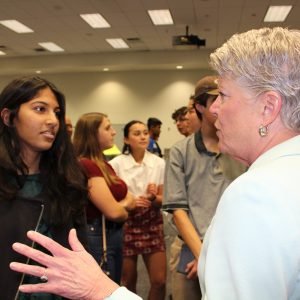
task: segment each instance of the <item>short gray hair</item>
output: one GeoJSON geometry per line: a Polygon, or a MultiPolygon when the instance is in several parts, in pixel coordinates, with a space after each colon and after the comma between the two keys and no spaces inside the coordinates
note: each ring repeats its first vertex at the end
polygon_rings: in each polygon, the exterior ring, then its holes
{"type": "Polygon", "coordinates": [[[213,69],[215,69],[221,77],[226,77],[234,80],[244,87],[252,91],[255,95],[259,95],[267,91],[276,91],[281,94],[283,101],[281,113],[281,118],[286,127],[296,131],[300,131],[300,30],[291,30],[277,27],[275,28],[264,28],[233,35],[230,39],[214,52],[210,56],[210,63],[213,69]]]}

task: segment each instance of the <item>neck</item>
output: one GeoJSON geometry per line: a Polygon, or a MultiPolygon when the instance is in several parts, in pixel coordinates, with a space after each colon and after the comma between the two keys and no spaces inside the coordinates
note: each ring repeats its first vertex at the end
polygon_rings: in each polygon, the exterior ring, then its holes
{"type": "Polygon", "coordinates": [[[211,124],[205,120],[203,120],[202,125],[200,130],[201,132],[203,141],[206,148],[208,150],[212,152],[219,153],[220,151],[218,145],[218,138],[216,134],[216,129],[214,125],[212,124],[211,124]]]}
{"type": "Polygon", "coordinates": [[[257,151],[250,157],[248,165],[249,164],[250,165],[260,156],[272,148],[296,136],[300,134],[299,133],[284,127],[285,128],[279,128],[275,129],[275,128],[270,129],[269,134],[265,137],[261,137],[256,147],[257,151]],[[271,133],[274,132],[274,134],[271,133]]]}
{"type": "Polygon", "coordinates": [[[145,150],[132,150],[131,154],[136,162],[139,163],[141,163],[143,160],[145,154],[145,150]]]}
{"type": "Polygon", "coordinates": [[[41,153],[36,152],[34,153],[30,153],[27,151],[22,151],[21,156],[24,162],[28,169],[28,174],[35,174],[39,172],[39,165],[40,161],[41,153]]]}

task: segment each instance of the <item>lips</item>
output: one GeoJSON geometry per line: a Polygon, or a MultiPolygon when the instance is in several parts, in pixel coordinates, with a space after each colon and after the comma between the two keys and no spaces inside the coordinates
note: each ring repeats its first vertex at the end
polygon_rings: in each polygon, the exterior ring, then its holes
{"type": "Polygon", "coordinates": [[[46,130],[48,131],[44,131],[40,133],[45,137],[50,140],[54,140],[56,136],[56,132],[52,130],[46,130]]]}

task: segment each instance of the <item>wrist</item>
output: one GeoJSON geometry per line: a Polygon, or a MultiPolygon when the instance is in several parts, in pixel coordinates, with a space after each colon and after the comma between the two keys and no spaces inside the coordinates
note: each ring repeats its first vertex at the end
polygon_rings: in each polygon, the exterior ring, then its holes
{"type": "Polygon", "coordinates": [[[157,199],[157,196],[155,195],[151,195],[149,198],[150,201],[153,202],[157,199]]]}
{"type": "Polygon", "coordinates": [[[101,281],[97,281],[97,282],[94,286],[95,287],[91,294],[87,296],[86,300],[94,300],[105,299],[108,297],[117,290],[120,286],[113,281],[103,273],[104,274],[100,276],[101,281]],[[99,284],[98,282],[102,282],[101,283],[103,284],[99,284]]]}

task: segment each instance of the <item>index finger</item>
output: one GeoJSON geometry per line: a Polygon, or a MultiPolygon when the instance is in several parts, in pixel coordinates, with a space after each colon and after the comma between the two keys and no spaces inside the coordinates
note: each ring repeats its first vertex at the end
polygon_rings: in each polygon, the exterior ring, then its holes
{"type": "Polygon", "coordinates": [[[50,238],[35,231],[28,231],[27,234],[28,238],[42,246],[50,252],[51,252],[53,256],[65,256],[70,250],[67,249],[62,246],[61,245],[50,238]]]}

